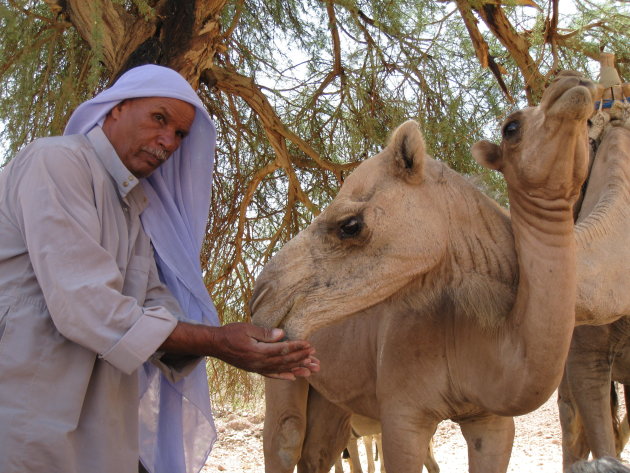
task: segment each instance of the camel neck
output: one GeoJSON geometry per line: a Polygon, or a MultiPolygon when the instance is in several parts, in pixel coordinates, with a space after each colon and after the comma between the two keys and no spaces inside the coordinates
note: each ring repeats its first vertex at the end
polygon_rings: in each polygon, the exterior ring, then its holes
{"type": "Polygon", "coordinates": [[[535,395],[516,386],[509,401],[511,406],[521,406],[529,403],[533,406],[545,401],[559,383],[562,375],[563,363],[555,361],[565,359],[568,352],[574,320],[573,316],[576,292],[576,247],[573,231],[573,218],[570,203],[557,201],[547,202],[541,207],[536,199],[512,199],[511,215],[519,272],[518,289],[514,305],[507,320],[510,343],[513,359],[507,366],[521,374],[529,386],[545,386],[535,395]]]}

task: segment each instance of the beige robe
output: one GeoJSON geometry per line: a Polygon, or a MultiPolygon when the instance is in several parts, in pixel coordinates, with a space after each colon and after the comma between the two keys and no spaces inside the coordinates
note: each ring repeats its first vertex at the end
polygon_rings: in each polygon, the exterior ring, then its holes
{"type": "MultiPolygon", "coordinates": [[[[142,228],[139,215],[148,203],[141,187],[123,165],[101,129],[97,126],[87,135],[38,139],[14,158],[0,174],[0,473],[46,472],[51,473],[136,473],[138,466],[138,371],[169,335],[182,315],[177,303],[159,279],[150,243],[142,228]]],[[[175,377],[178,373],[155,360],[175,377]]]]}

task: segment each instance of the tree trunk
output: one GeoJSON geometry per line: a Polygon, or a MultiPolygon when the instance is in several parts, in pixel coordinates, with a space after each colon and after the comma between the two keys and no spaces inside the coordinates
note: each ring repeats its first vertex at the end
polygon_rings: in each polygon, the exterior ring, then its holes
{"type": "Polygon", "coordinates": [[[151,2],[153,13],[143,14],[134,7],[129,8],[107,0],[46,0],[52,10],[65,16],[75,27],[82,38],[90,45],[91,49],[101,55],[101,59],[113,80],[128,69],[137,65],[152,63],[170,67],[180,72],[196,89],[202,71],[212,66],[215,53],[221,49],[222,38],[219,17],[227,0],[159,0],[151,2]]]}

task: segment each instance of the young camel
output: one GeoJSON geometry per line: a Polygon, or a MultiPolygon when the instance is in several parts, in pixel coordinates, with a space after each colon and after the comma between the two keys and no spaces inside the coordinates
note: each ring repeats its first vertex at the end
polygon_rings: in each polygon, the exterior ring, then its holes
{"type": "MultiPolygon", "coordinates": [[[[361,465],[358,447],[358,440],[362,439],[365,447],[367,460],[368,473],[375,473],[374,454],[373,446],[376,445],[378,455],[382,455],[381,424],[376,420],[354,414],[351,418],[351,435],[346,447],[351,465],[351,473],[363,473],[361,465]]],[[[425,468],[428,473],[439,473],[440,469],[434,457],[433,450],[433,441],[430,442],[425,461],[425,468]]],[[[338,457],[335,463],[334,473],[343,473],[342,459],[338,457]]],[[[380,473],[386,473],[381,457],[380,473]]]]}
{"type": "MultiPolygon", "coordinates": [[[[308,380],[319,396],[310,396],[307,382],[278,382],[269,396],[264,435],[266,471],[276,473],[291,472],[306,445],[329,445],[339,455],[347,439],[349,411],[382,421],[383,457],[388,472],[415,473],[421,470],[432,434],[440,421],[449,418],[458,421],[468,444],[470,472],[506,472],[514,433],[512,416],[527,413],[541,405],[559,384],[574,325],[576,244],[573,232],[572,208],[587,171],[586,121],[593,107],[591,83],[574,76],[561,76],[545,93],[540,106],[512,114],[503,127],[503,140],[500,146],[484,142],[473,147],[474,158],[505,175],[511,207],[511,218],[492,201],[443,164],[426,156],[422,136],[415,122],[400,126],[384,151],[361,164],[348,179],[331,205],[271,260],[258,279],[251,305],[254,323],[270,327],[283,326],[290,337],[326,336],[335,353],[318,352],[322,370],[308,380]],[[345,319],[347,324],[365,326],[362,340],[355,340],[330,329],[315,331],[345,319]],[[328,415],[306,421],[306,414],[320,398],[327,400],[328,415]],[[323,429],[318,423],[336,418],[339,428],[323,429]]],[[[322,456],[305,471],[327,471],[335,460],[322,456]]]]}

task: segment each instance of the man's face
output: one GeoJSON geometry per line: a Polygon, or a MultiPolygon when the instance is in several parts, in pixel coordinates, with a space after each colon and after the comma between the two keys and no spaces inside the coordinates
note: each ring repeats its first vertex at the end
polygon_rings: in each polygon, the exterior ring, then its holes
{"type": "Polygon", "coordinates": [[[147,177],[164,162],[180,145],[182,140],[188,133],[193,122],[195,114],[195,108],[190,104],[177,99],[156,97],[127,99],[112,109],[107,116],[103,126],[103,130],[123,163],[132,174],[138,178],[147,177]]]}

